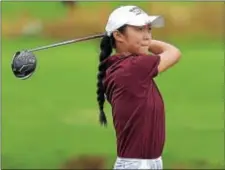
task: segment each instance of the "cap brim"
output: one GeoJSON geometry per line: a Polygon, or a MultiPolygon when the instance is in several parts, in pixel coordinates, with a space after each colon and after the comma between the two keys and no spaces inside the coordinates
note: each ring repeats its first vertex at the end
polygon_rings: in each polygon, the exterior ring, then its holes
{"type": "Polygon", "coordinates": [[[147,24],[149,24],[153,27],[158,28],[164,27],[164,18],[161,16],[147,16],[147,17],[143,19],[144,18],[138,18],[140,17],[134,18],[130,21],[126,23],[127,25],[138,26],[143,26],[147,24]]]}
{"type": "Polygon", "coordinates": [[[164,27],[165,24],[164,19],[162,16],[149,16],[149,19],[151,26],[157,28],[164,27]]]}

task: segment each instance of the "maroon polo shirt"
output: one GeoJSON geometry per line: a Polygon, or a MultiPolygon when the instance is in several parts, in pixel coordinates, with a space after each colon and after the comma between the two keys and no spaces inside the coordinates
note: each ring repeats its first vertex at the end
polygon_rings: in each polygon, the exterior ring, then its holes
{"type": "Polygon", "coordinates": [[[124,158],[129,158],[152,159],[160,157],[163,151],[165,136],[165,124],[164,105],[162,97],[153,78],[157,76],[158,72],[157,66],[158,66],[160,60],[160,56],[150,55],[132,55],[124,57],[115,55],[108,58],[105,62],[107,69],[105,78],[103,82],[106,92],[107,99],[111,105],[114,125],[117,139],[117,156],[124,158]]]}

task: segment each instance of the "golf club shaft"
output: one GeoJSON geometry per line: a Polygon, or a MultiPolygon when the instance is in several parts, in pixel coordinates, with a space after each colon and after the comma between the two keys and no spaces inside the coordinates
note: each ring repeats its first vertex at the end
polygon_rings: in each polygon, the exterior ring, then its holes
{"type": "Polygon", "coordinates": [[[82,41],[94,39],[103,37],[105,35],[103,34],[95,34],[97,35],[86,36],[88,37],[79,38],[71,40],[61,42],[49,45],[39,47],[28,50],[30,52],[32,52],[46,49],[55,47],[69,44],[82,41]]]}

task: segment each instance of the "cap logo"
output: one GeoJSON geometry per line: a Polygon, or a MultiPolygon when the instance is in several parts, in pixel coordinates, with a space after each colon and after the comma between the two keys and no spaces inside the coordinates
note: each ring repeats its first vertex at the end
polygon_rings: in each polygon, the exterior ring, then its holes
{"type": "Polygon", "coordinates": [[[129,10],[129,12],[133,12],[134,14],[139,15],[145,12],[141,9],[137,7],[133,7],[133,8],[129,10]]]}

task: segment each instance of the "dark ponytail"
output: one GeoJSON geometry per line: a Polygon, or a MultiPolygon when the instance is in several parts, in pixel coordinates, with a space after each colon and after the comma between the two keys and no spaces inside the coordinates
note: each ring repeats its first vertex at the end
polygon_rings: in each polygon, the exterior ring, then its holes
{"type": "Polygon", "coordinates": [[[105,64],[102,62],[111,55],[112,51],[112,42],[110,37],[106,35],[102,38],[101,42],[100,47],[101,52],[99,56],[98,77],[97,75],[97,80],[98,78],[97,87],[97,99],[99,107],[100,114],[99,115],[99,120],[101,124],[106,126],[107,124],[107,119],[104,110],[105,94],[105,90],[103,84],[103,80],[105,76],[106,69],[107,69],[105,64]]]}

